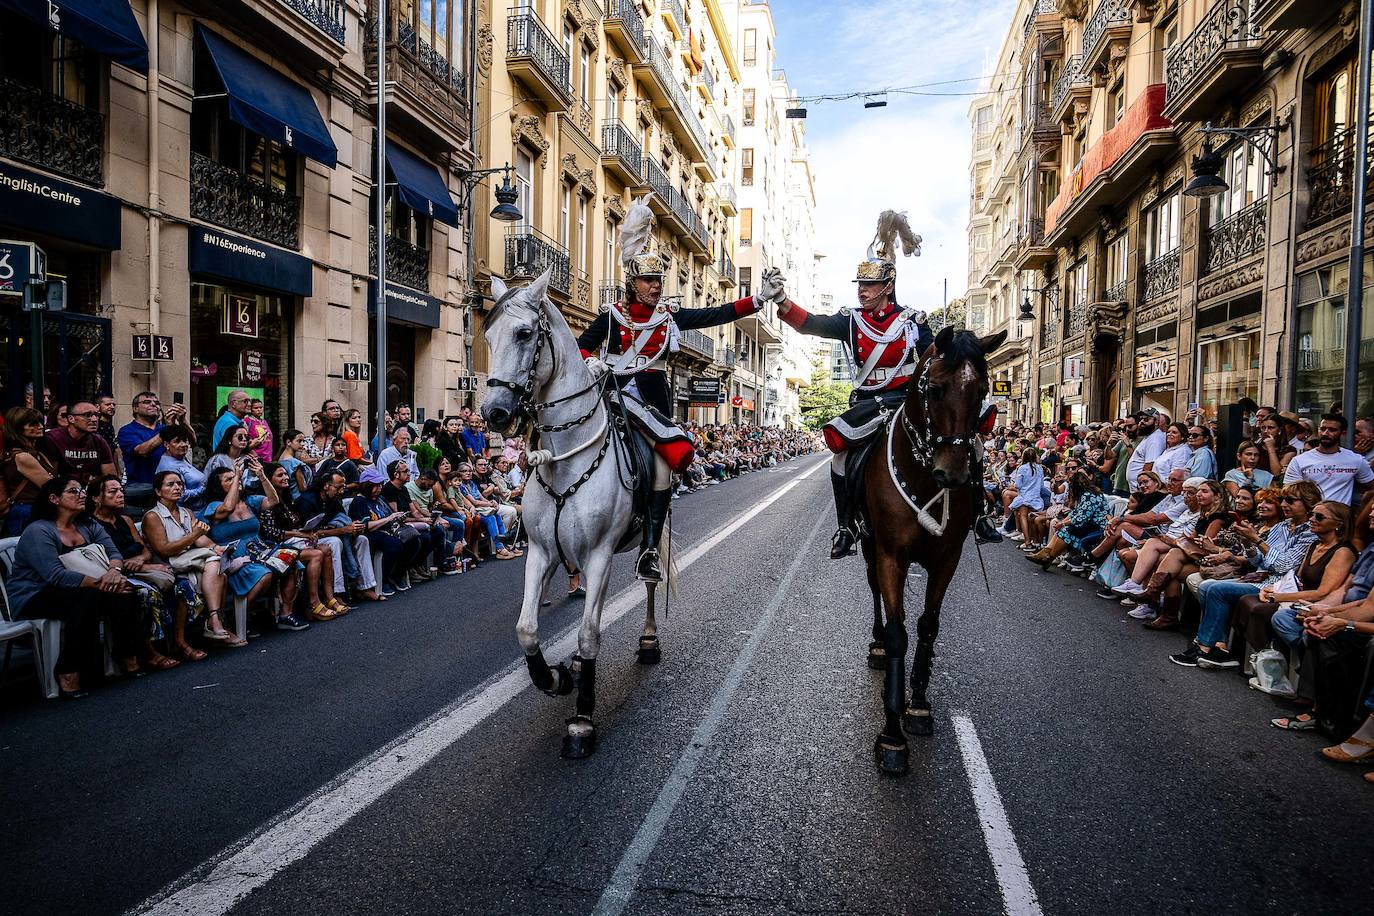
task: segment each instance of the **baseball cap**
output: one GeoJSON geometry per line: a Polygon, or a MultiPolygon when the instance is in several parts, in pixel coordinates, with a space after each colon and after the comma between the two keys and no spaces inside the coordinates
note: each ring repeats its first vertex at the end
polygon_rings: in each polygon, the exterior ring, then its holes
{"type": "Polygon", "coordinates": [[[359,483],[364,484],[386,483],[387,479],[383,473],[375,468],[366,468],[361,473],[359,477],[359,483]]]}

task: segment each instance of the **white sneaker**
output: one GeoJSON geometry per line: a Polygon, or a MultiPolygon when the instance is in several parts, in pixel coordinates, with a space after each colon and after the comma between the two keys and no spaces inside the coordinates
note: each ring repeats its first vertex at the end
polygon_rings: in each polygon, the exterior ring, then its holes
{"type": "Polygon", "coordinates": [[[1158,616],[1158,612],[1153,606],[1146,604],[1140,604],[1128,612],[1129,617],[1140,620],[1147,620],[1152,619],[1158,616]]]}
{"type": "Polygon", "coordinates": [[[1024,540],[1024,536],[1021,532],[1017,531],[1007,535],[1007,539],[1013,541],[1019,542],[1024,540]]]}
{"type": "Polygon", "coordinates": [[[1115,593],[1125,596],[1138,595],[1145,591],[1144,587],[1133,580],[1129,579],[1112,589],[1115,593]]]}

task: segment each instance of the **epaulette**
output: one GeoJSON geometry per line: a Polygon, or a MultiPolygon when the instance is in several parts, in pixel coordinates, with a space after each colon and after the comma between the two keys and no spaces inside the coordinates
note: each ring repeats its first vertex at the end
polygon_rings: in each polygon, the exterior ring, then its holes
{"type": "Polygon", "coordinates": [[[838,310],[837,314],[847,318],[850,317],[851,311],[850,307],[842,307],[838,310]]]}

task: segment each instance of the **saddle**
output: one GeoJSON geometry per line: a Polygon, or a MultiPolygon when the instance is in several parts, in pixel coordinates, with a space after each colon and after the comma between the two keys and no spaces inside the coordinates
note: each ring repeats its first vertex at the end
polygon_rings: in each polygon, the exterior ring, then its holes
{"type": "Polygon", "coordinates": [[[616,552],[622,552],[639,545],[653,489],[655,446],[677,442],[691,443],[685,432],[659,411],[631,396],[609,391],[605,396],[612,420],[612,427],[621,447],[617,452],[617,460],[628,459],[622,466],[622,479],[628,484],[633,477],[632,499],[634,522],[617,545],[616,552]]]}
{"type": "Polygon", "coordinates": [[[905,395],[901,391],[894,396],[865,399],[860,401],[826,425],[845,443],[845,487],[853,518],[845,520],[862,528],[866,526],[862,511],[863,503],[862,499],[865,470],[873,450],[883,439],[905,395]]]}

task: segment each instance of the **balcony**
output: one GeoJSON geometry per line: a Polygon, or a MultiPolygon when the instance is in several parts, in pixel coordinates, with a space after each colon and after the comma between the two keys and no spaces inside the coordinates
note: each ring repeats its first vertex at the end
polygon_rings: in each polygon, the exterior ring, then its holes
{"type": "Polygon", "coordinates": [[[302,198],[287,191],[271,187],[202,155],[191,152],[191,217],[290,249],[299,248],[299,224],[302,198]]]}
{"type": "Polygon", "coordinates": [[[646,38],[646,54],[649,78],[643,84],[647,94],[664,113],[666,121],[671,124],[682,143],[683,152],[694,162],[709,164],[711,159],[711,148],[700,123],[689,101],[683,92],[671,64],[664,52],[663,48],[652,35],[646,38]]]}
{"type": "Polygon", "coordinates": [[[604,29],[608,38],[618,49],[628,63],[636,65],[644,62],[646,30],[635,0],[610,0],[604,22],[604,29]]]}
{"type": "Polygon", "coordinates": [[[644,159],[643,152],[627,128],[618,120],[605,120],[601,126],[601,161],[606,170],[617,177],[628,188],[638,187],[643,183],[644,159]]]}
{"type": "Polygon", "coordinates": [[[1104,293],[1104,300],[1108,302],[1119,303],[1123,303],[1127,302],[1127,295],[1129,287],[1129,281],[1124,279],[1107,288],[1104,293]]]}
{"type": "MultiPolygon", "coordinates": [[[[388,4],[387,51],[387,79],[393,88],[391,98],[397,105],[388,105],[389,113],[435,134],[456,146],[463,146],[469,137],[470,125],[468,80],[458,65],[450,62],[449,49],[437,49],[417,31],[413,20],[402,15],[399,4],[388,4]]],[[[366,70],[376,79],[376,11],[369,5],[367,26],[364,30],[364,53],[366,70]]]]}
{"type": "Polygon", "coordinates": [[[1338,7],[1304,0],[1257,0],[1254,4],[1254,19],[1263,28],[1267,30],[1314,28],[1322,25],[1323,21],[1334,17],[1338,7]]]}
{"type": "Polygon", "coordinates": [[[1034,143],[1037,147],[1058,146],[1062,133],[1060,126],[1051,116],[1049,103],[1041,101],[1031,105],[1025,115],[1025,119],[1020,128],[1020,141],[1017,145],[1024,149],[1028,143],[1034,143]]]}
{"type": "Polygon", "coordinates": [[[1065,333],[1065,340],[1071,340],[1082,336],[1086,329],[1087,319],[1087,303],[1085,298],[1081,298],[1069,304],[1067,312],[1067,317],[1065,333]]]}
{"type": "Polygon", "coordinates": [[[1203,272],[1209,274],[1226,269],[1265,250],[1268,198],[1262,198],[1254,204],[1222,220],[1207,231],[1207,258],[1203,272]]]}
{"type": "Polygon", "coordinates": [[[1176,292],[1179,287],[1180,251],[1176,249],[1171,252],[1160,256],[1145,265],[1143,275],[1142,303],[1154,301],[1176,292]]]}
{"type": "Polygon", "coordinates": [[[736,190],[730,182],[718,181],[716,185],[716,191],[719,204],[722,211],[726,216],[732,217],[738,215],[738,207],[736,190]]]}
{"type": "Polygon", "coordinates": [[[695,355],[709,363],[715,360],[715,343],[709,336],[698,330],[685,330],[679,336],[679,346],[690,355],[695,355]]]}
{"type": "Polygon", "coordinates": [[[717,268],[721,287],[729,288],[737,287],[736,268],[731,258],[722,251],[717,268]]]}
{"type": "Polygon", "coordinates": [[[511,15],[508,20],[507,68],[511,75],[519,80],[534,93],[534,97],[552,111],[568,111],[573,99],[570,65],[568,58],[558,40],[531,11],[511,15]]]}
{"type": "Polygon", "coordinates": [[[689,225],[689,231],[686,239],[688,247],[698,259],[706,263],[711,263],[714,259],[709,231],[705,223],[695,211],[689,209],[690,220],[689,225]]]}
{"type": "Polygon", "coordinates": [[[736,147],[737,139],[737,133],[736,126],[729,112],[721,114],[722,128],[722,137],[728,146],[732,149],[736,147]]]}
{"type": "MultiPolygon", "coordinates": [[[[430,261],[430,251],[388,234],[386,261],[387,282],[426,292],[430,291],[429,265],[430,261]]],[[[369,226],[369,270],[375,277],[377,265],[376,238],[375,226],[369,226]]]]}
{"type": "Polygon", "coordinates": [[[715,78],[709,66],[704,66],[694,80],[694,84],[704,101],[709,102],[713,99],[715,90],[715,78]]]}
{"type": "Polygon", "coordinates": [[[731,347],[725,347],[722,356],[722,361],[726,368],[732,370],[738,366],[739,362],[739,357],[737,351],[731,347]]]}
{"type": "Polygon", "coordinates": [[[1033,31],[1042,30],[1048,31],[1052,30],[1056,35],[1062,34],[1057,0],[1033,0],[1031,7],[1023,23],[1023,40],[1028,40],[1033,31]]]}
{"type": "Polygon", "coordinates": [[[1253,79],[1261,70],[1263,33],[1249,11],[1253,0],[1224,0],[1210,9],[1196,28],[1169,53],[1165,63],[1166,83],[1165,115],[1175,121],[1200,121],[1226,109],[1231,103],[1230,93],[1253,79]]]}
{"type": "Polygon", "coordinates": [[[1102,0],[1097,5],[1084,30],[1082,42],[1082,70],[1086,73],[1105,71],[1111,59],[1124,55],[1130,39],[1132,28],[1132,17],[1126,0],[1102,0]],[[1113,44],[1117,44],[1117,53],[1113,52],[1113,44]]]}
{"type": "Polygon", "coordinates": [[[1040,329],[1039,346],[1041,351],[1054,350],[1060,343],[1060,320],[1057,313],[1051,312],[1052,317],[1048,320],[1042,320],[1040,329]]]}
{"type": "Polygon", "coordinates": [[[291,9],[342,46],[346,42],[345,15],[346,3],[342,0],[277,0],[283,5],[291,9]]]}
{"type": "Polygon", "coordinates": [[[664,21],[672,32],[675,39],[683,39],[686,35],[686,16],[680,0],[658,0],[658,9],[664,21]]]}
{"type": "Polygon", "coordinates": [[[622,284],[612,283],[602,283],[599,288],[599,302],[602,308],[606,308],[617,303],[622,297],[624,290],[622,284]]]}
{"type": "MultiPolygon", "coordinates": [[[[1330,140],[1311,149],[1309,156],[1310,164],[1307,174],[1310,195],[1305,227],[1310,229],[1336,218],[1348,216],[1352,210],[1353,200],[1355,157],[1355,134],[1352,128],[1337,130],[1330,140]]],[[[1369,175],[1374,176],[1374,155],[1369,155],[1369,175]]],[[[1374,154],[1374,141],[1369,150],[1374,154]]]]}
{"type": "Polygon", "coordinates": [[[1024,221],[1019,228],[1016,251],[1014,256],[1013,265],[1017,271],[1040,270],[1055,260],[1055,249],[1045,243],[1044,219],[1040,218],[1031,218],[1024,221]]]}
{"type": "Polygon", "coordinates": [[[97,187],[104,185],[103,172],[105,121],[103,114],[26,84],[0,77],[0,156],[20,160],[97,187]]]}
{"type": "Polygon", "coordinates": [[[1081,234],[1096,221],[1100,208],[1119,204],[1138,183],[1152,172],[1158,162],[1177,148],[1177,139],[1172,123],[1161,115],[1164,97],[1164,85],[1158,84],[1147,88],[1129,107],[1120,122],[1105,134],[1089,149],[1076,169],[1065,177],[1058,196],[1045,210],[1047,242],[1053,246],[1070,236],[1081,234]]]}
{"type": "Polygon", "coordinates": [[[1069,123],[1081,114],[1085,114],[1092,92],[1091,78],[1083,68],[1081,55],[1074,55],[1067,58],[1052,90],[1050,106],[1051,118],[1062,124],[1069,123]]]}
{"type": "Polygon", "coordinates": [[[550,287],[566,296],[571,293],[571,276],[569,255],[566,249],[535,229],[517,226],[509,229],[505,238],[505,274],[507,279],[535,279],[547,269],[552,268],[550,287]]]}

